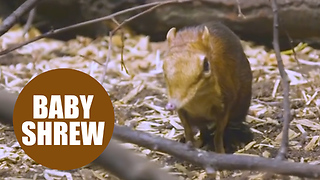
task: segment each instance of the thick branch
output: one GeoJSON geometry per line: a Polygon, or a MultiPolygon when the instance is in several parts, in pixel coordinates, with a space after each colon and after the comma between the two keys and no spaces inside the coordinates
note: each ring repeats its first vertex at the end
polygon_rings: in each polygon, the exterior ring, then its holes
{"type": "Polygon", "coordinates": [[[13,114],[15,103],[18,97],[18,95],[13,93],[9,93],[7,90],[3,89],[1,89],[0,92],[0,119],[1,123],[13,126],[13,121],[12,123],[13,118],[13,114]]]}
{"type": "Polygon", "coordinates": [[[138,156],[132,152],[121,147],[116,141],[117,140],[112,139],[102,154],[93,162],[103,167],[111,173],[124,180],[178,180],[178,178],[170,175],[166,172],[162,170],[160,170],[158,166],[150,162],[146,159],[138,156]]]}
{"type": "Polygon", "coordinates": [[[244,155],[223,154],[219,154],[212,152],[207,152],[202,150],[196,149],[191,149],[185,144],[146,133],[139,131],[134,131],[127,127],[115,125],[113,135],[113,137],[126,142],[132,143],[148,148],[152,150],[158,151],[169,154],[176,157],[187,161],[191,163],[196,164],[204,168],[213,168],[216,170],[249,170],[256,171],[271,172],[284,175],[292,175],[301,177],[318,178],[320,177],[320,165],[312,165],[304,163],[296,163],[284,161],[279,161],[260,157],[256,157],[244,155]]]}
{"type": "Polygon", "coordinates": [[[289,127],[292,117],[290,113],[290,103],[289,96],[290,86],[290,82],[286,72],[285,71],[284,65],[280,54],[279,37],[279,25],[278,8],[276,0],[271,0],[274,17],[273,24],[273,44],[276,56],[279,72],[282,79],[283,93],[284,98],[283,99],[283,105],[284,109],[283,122],[282,136],[281,145],[280,149],[276,158],[279,159],[285,159],[288,150],[289,132],[289,127]]]}
{"type": "Polygon", "coordinates": [[[36,6],[36,4],[40,2],[42,0],[27,0],[20,6],[9,16],[5,19],[0,27],[0,36],[1,36],[7,32],[18,20],[19,18],[36,6]]]}
{"type": "MultiPolygon", "coordinates": [[[[115,142],[114,137],[110,142],[105,150],[93,163],[100,165],[111,173],[120,178],[124,180],[179,180],[175,177],[170,175],[166,172],[159,169],[159,166],[155,164],[150,162],[146,159],[138,156],[130,151],[125,149],[115,142]]],[[[13,121],[12,123],[13,116],[14,106],[17,99],[18,95],[13,93],[10,93],[4,89],[0,89],[0,119],[1,123],[13,126],[13,121]]]]}

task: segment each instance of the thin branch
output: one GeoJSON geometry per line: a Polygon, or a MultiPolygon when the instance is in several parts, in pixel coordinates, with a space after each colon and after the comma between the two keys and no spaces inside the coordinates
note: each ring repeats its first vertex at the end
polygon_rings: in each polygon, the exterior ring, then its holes
{"type": "MultiPolygon", "coordinates": [[[[127,23],[133,20],[150,12],[159,7],[165,5],[161,3],[159,4],[158,4],[148,9],[133,16],[127,19],[126,19],[120,24],[114,19],[113,19],[115,23],[117,23],[118,26],[110,33],[110,37],[117,31],[127,23]]],[[[123,57],[123,53],[124,45],[122,45],[121,62],[121,68],[124,68],[127,74],[129,74],[127,69],[125,65],[124,66],[123,57]]],[[[104,69],[103,79],[102,80],[104,80],[104,78],[106,71],[106,66],[104,69]]],[[[124,40],[123,35],[122,36],[122,40],[124,40]]],[[[102,83],[104,81],[100,82],[102,83]]],[[[124,44],[124,41],[123,42],[124,44]]]]}
{"type": "Polygon", "coordinates": [[[29,13],[27,21],[25,25],[24,26],[23,32],[23,36],[25,36],[25,34],[29,31],[34,19],[34,17],[36,13],[36,8],[33,8],[29,13]]]}
{"type": "Polygon", "coordinates": [[[278,6],[276,0],[271,0],[273,12],[274,19],[273,20],[273,44],[278,66],[279,72],[282,79],[283,93],[284,98],[283,99],[283,109],[284,107],[283,123],[282,136],[281,145],[278,153],[276,158],[282,160],[286,158],[287,153],[288,149],[289,133],[289,126],[292,118],[290,110],[290,101],[289,97],[290,87],[290,81],[284,67],[280,52],[279,39],[279,25],[278,6]]]}
{"type": "MultiPolygon", "coordinates": [[[[95,19],[76,24],[62,28],[50,31],[41,35],[30,40],[16,45],[6,49],[0,52],[0,55],[3,55],[19,48],[23,46],[31,43],[43,38],[48,37],[73,29],[88,25],[103,21],[109,20],[117,16],[133,11],[141,9],[159,5],[158,8],[161,4],[161,6],[170,4],[181,3],[190,2],[193,0],[170,0],[166,1],[163,1],[150,3],[130,8],[120,11],[117,12],[110,15],[95,19]]],[[[34,1],[36,0],[32,0],[34,1]]]]}
{"type": "Polygon", "coordinates": [[[242,12],[239,0],[236,0],[237,4],[238,12],[238,17],[241,17],[245,19],[246,17],[242,12]]]}
{"type": "Polygon", "coordinates": [[[166,153],[199,166],[205,169],[212,167],[214,169],[218,171],[225,170],[245,170],[266,172],[270,172],[283,175],[289,175],[303,177],[316,178],[320,177],[320,165],[313,165],[305,163],[298,163],[286,161],[282,161],[260,157],[258,157],[247,155],[221,154],[188,147],[186,144],[164,138],[151,134],[140,131],[135,130],[131,130],[129,127],[121,126],[115,124],[113,134],[113,138],[126,142],[132,143],[152,150],[161,152],[166,153]]]}
{"type": "Polygon", "coordinates": [[[124,20],[122,23],[117,26],[117,28],[115,28],[112,32],[114,33],[120,28],[127,23],[147,13],[148,13],[157,8],[164,5],[163,3],[160,3],[148,9],[133,16],[129,18],[124,20]]]}
{"type": "Polygon", "coordinates": [[[85,59],[93,61],[102,66],[103,66],[103,63],[100,62],[95,59],[93,59],[89,57],[82,55],[78,55],[81,57],[85,59]]]}
{"type": "Polygon", "coordinates": [[[0,27],[0,37],[4,34],[17,22],[19,18],[36,6],[41,0],[27,0],[20,6],[11,14],[5,19],[0,27]]]}
{"type": "MultiPolygon", "coordinates": [[[[127,23],[139,17],[144,15],[161,6],[168,4],[168,2],[161,2],[163,3],[159,3],[152,7],[131,17],[127,19],[125,19],[120,25],[113,17],[112,19],[117,25],[117,27],[113,30],[109,32],[109,41],[108,52],[106,60],[101,78],[100,83],[103,84],[107,70],[107,67],[111,57],[112,51],[112,38],[113,34],[117,32],[117,30],[118,30],[122,27],[127,23]]],[[[121,54],[121,65],[125,64],[123,62],[123,54],[121,54]]],[[[128,71],[124,65],[126,72],[127,74],[128,72],[128,71]]],[[[120,66],[122,67],[124,66],[120,66]]],[[[123,41],[123,38],[122,39],[123,41]]]]}

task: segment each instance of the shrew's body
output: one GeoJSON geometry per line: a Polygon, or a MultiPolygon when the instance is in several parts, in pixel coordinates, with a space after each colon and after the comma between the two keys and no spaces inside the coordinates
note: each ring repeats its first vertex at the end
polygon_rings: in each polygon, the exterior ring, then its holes
{"type": "Polygon", "coordinates": [[[186,141],[195,144],[193,126],[200,130],[202,141],[207,141],[213,128],[209,127],[214,123],[214,136],[213,140],[216,152],[221,153],[225,153],[224,144],[224,134],[227,127],[236,126],[242,124],[245,120],[251,102],[252,76],[250,65],[246,57],[238,37],[227,27],[219,23],[215,23],[208,25],[203,25],[185,28],[177,32],[175,28],[170,29],[167,34],[168,50],[163,66],[165,80],[167,85],[168,99],[168,103],[165,107],[169,110],[176,110],[184,127],[186,141]]]}

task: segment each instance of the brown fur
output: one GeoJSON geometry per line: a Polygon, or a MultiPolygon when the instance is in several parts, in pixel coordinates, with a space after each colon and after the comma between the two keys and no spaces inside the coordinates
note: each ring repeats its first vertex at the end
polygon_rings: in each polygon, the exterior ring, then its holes
{"type": "Polygon", "coordinates": [[[237,127],[237,124],[244,122],[251,102],[251,97],[252,75],[250,65],[245,55],[239,39],[229,28],[219,23],[215,23],[208,25],[202,25],[183,29],[177,32],[173,28],[168,32],[167,39],[169,48],[164,60],[163,70],[167,86],[169,102],[176,104],[179,117],[184,127],[186,141],[190,141],[195,145],[194,133],[192,129],[195,127],[200,130],[202,141],[208,141],[205,139],[209,137],[208,133],[213,130],[207,128],[211,123],[215,123],[214,138],[215,151],[219,153],[225,153],[224,144],[223,140],[225,131],[229,126],[237,127]],[[208,59],[210,66],[210,76],[206,77],[203,73],[203,56],[208,59]]]}

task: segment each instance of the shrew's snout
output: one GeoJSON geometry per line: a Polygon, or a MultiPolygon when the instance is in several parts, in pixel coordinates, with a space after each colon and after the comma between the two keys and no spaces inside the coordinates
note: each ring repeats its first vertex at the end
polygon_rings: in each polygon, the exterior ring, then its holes
{"type": "Polygon", "coordinates": [[[180,106],[179,100],[178,102],[176,99],[170,99],[166,105],[165,108],[166,110],[171,111],[178,110],[180,106]]]}
{"type": "Polygon", "coordinates": [[[165,109],[169,111],[173,111],[176,110],[176,105],[174,103],[170,102],[168,102],[165,107],[165,109]]]}

